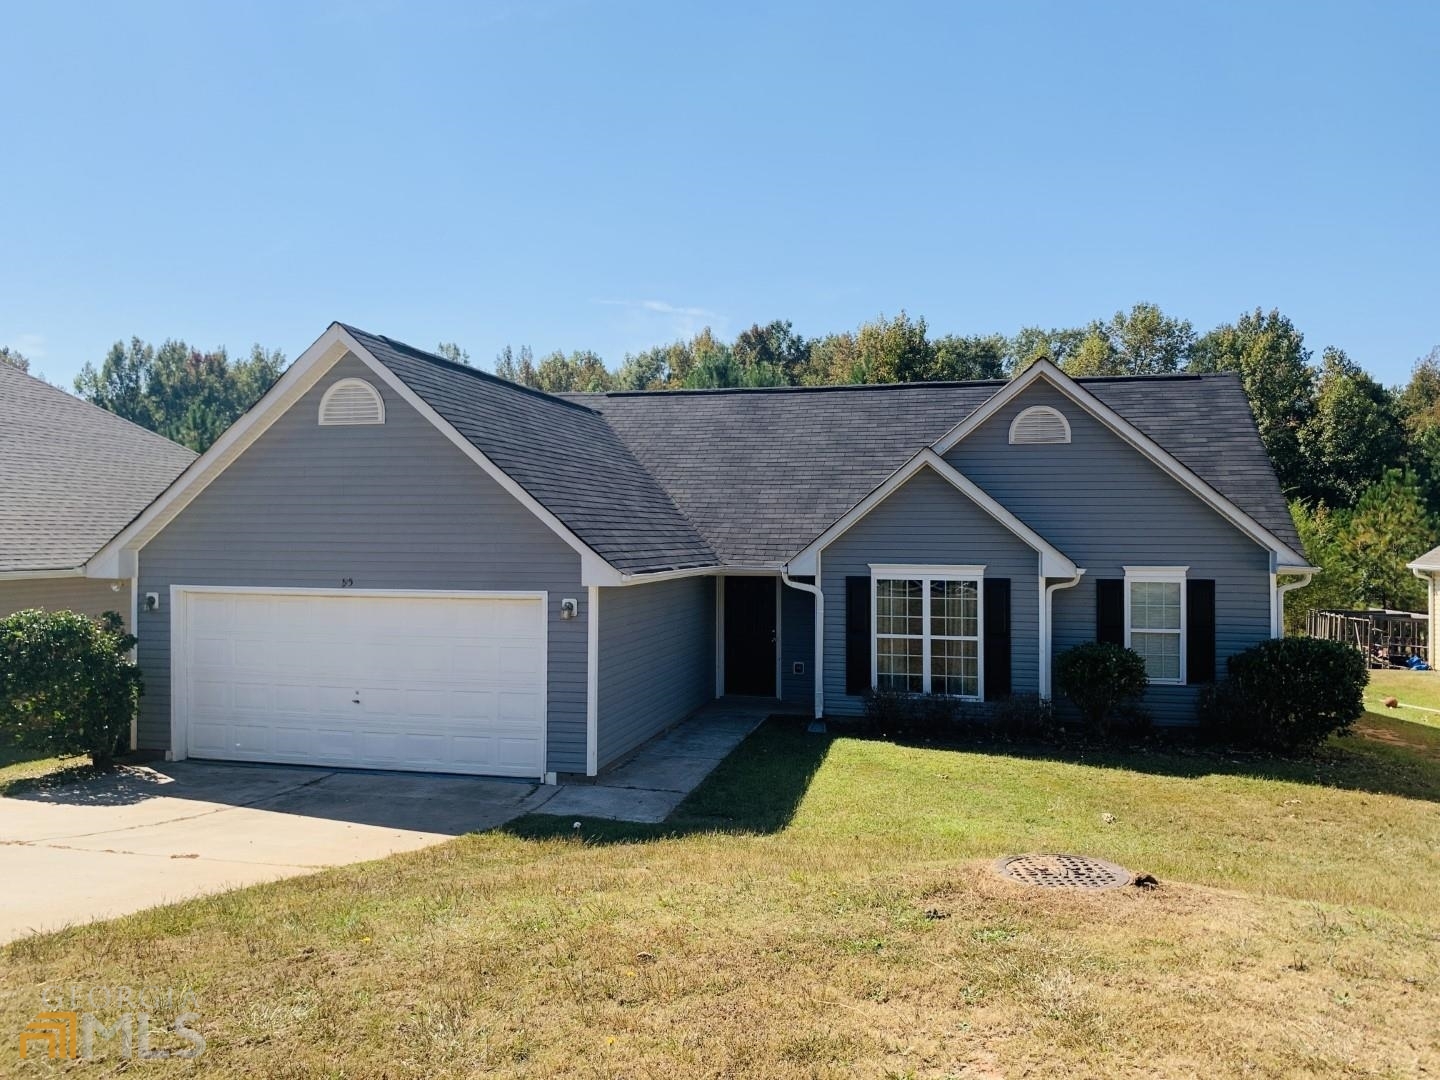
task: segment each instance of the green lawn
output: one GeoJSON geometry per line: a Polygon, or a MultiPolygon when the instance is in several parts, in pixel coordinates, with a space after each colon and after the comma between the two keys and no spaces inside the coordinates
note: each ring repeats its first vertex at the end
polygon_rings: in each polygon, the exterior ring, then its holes
{"type": "Polygon", "coordinates": [[[2,1029],[16,1031],[35,1011],[40,985],[163,985],[197,994],[208,1076],[597,1076],[601,1077],[1408,1076],[1440,1070],[1434,1003],[1440,993],[1440,730],[1374,715],[1312,763],[1281,763],[1190,753],[1027,754],[998,748],[940,749],[804,733],[802,724],[775,719],[760,729],[662,826],[611,825],[532,816],[502,832],[473,836],[411,854],[145,912],[126,919],[15,943],[0,958],[2,1029]],[[1086,851],[1160,877],[1159,889],[1057,895],[1007,884],[989,869],[996,856],[1030,850],[1086,851]]]}
{"type": "Polygon", "coordinates": [[[1367,708],[1377,711],[1387,712],[1413,722],[1440,728],[1440,672],[1425,672],[1387,669],[1371,671],[1370,682],[1365,695],[1367,708]],[[1383,707],[1383,700],[1394,697],[1402,706],[1396,710],[1388,710],[1383,707]]]}
{"type": "Polygon", "coordinates": [[[63,757],[49,756],[39,752],[0,746],[0,795],[4,794],[19,782],[29,782],[73,769],[89,769],[88,757],[63,757]]]}

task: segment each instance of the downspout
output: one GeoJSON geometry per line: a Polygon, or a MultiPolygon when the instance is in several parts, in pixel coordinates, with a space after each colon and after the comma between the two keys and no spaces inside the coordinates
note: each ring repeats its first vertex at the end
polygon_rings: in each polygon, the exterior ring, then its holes
{"type": "Polygon", "coordinates": [[[1278,606],[1278,637],[1284,637],[1284,597],[1287,592],[1310,584],[1316,571],[1313,570],[1299,574],[1299,580],[1276,586],[1276,590],[1278,606]]]}
{"type": "MultiPolygon", "coordinates": [[[[789,575],[789,569],[787,565],[780,568],[780,577],[784,585],[811,594],[814,598],[814,663],[813,667],[814,691],[814,718],[819,719],[823,716],[822,658],[824,619],[824,595],[818,584],[811,584],[795,581],[789,575]]],[[[817,581],[819,567],[817,558],[817,581]]]]}
{"type": "Polygon", "coordinates": [[[1051,676],[1053,647],[1053,594],[1057,591],[1071,588],[1079,584],[1086,570],[1080,567],[1072,578],[1046,585],[1044,589],[1043,622],[1042,632],[1044,636],[1041,661],[1039,696],[1048,699],[1052,696],[1051,676]]]}

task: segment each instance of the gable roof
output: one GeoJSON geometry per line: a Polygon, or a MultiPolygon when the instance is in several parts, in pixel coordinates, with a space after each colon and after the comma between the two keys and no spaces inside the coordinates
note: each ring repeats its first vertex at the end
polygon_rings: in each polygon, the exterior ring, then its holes
{"type": "MultiPolygon", "coordinates": [[[[774,566],[795,555],[923,448],[935,444],[1013,382],[988,382],[569,395],[600,411],[711,544],[724,564],[774,566]]],[[[1287,506],[1257,432],[1239,378],[1228,374],[1081,379],[1076,381],[1096,399],[1173,454],[1190,471],[1299,555],[1301,550],[1287,506]]]]}
{"type": "MultiPolygon", "coordinates": [[[[353,353],[580,554],[585,584],[622,584],[639,575],[704,572],[719,567],[772,568],[784,565],[927,447],[935,447],[1025,380],[868,386],[554,395],[521,386],[376,334],[335,322],[206,454],[91,561],[86,572],[109,577],[171,519],[347,351],[353,353]]],[[[1062,380],[1136,444],[1153,440],[1151,460],[1160,460],[1252,536],[1263,537],[1286,565],[1300,557],[1298,540],[1238,380],[1232,374],[1062,380]]]]}
{"type": "Polygon", "coordinates": [[[77,569],[187,468],[196,455],[191,451],[0,361],[0,574],[77,569]]]}
{"type": "Polygon", "coordinates": [[[570,528],[582,541],[618,570],[626,573],[715,566],[716,554],[657,481],[639,462],[601,415],[589,407],[516,384],[467,366],[456,364],[394,340],[340,324],[373,358],[388,368],[472,444],[570,528]]]}

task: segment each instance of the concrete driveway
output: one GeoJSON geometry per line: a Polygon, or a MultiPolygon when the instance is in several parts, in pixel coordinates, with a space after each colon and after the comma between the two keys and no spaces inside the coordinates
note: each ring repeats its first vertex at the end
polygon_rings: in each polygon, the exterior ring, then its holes
{"type": "Polygon", "coordinates": [[[415,774],[344,772],[314,768],[230,765],[189,761],[134,767],[83,782],[0,799],[0,881],[5,882],[0,910],[0,943],[36,930],[51,930],[194,896],[424,847],[466,833],[495,827],[544,803],[557,789],[524,782],[415,774]]]}

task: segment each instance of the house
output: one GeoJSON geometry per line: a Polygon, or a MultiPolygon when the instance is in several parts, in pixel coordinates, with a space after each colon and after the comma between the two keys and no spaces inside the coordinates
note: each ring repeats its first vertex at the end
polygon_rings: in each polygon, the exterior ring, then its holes
{"type": "Polygon", "coordinates": [[[161,493],[196,458],[193,452],[25,373],[10,364],[0,363],[0,617],[28,608],[78,611],[93,616],[116,610],[130,621],[134,599],[127,575],[102,578],[86,577],[86,563],[101,547],[161,493]]]}
{"type": "Polygon", "coordinates": [[[1150,707],[1163,722],[1188,722],[1197,691],[1232,653],[1281,632],[1278,575],[1309,570],[1239,382],[1231,375],[1075,380],[1043,361],[1009,382],[550,396],[348,326],[334,323],[257,404],[88,564],[90,575],[137,581],[139,656],[146,682],[138,744],[170,755],[537,777],[595,773],[717,695],[775,696],[818,716],[856,715],[871,684],[990,702],[1009,694],[1051,694],[1053,655],[1094,637],[1127,643],[1147,658],[1150,707]]]}
{"type": "Polygon", "coordinates": [[[1440,634],[1440,547],[1435,547],[1406,565],[1417,578],[1427,582],[1426,642],[1427,646],[1426,660],[1433,669],[1437,663],[1437,657],[1429,652],[1440,639],[1436,634],[1440,634]]]}

